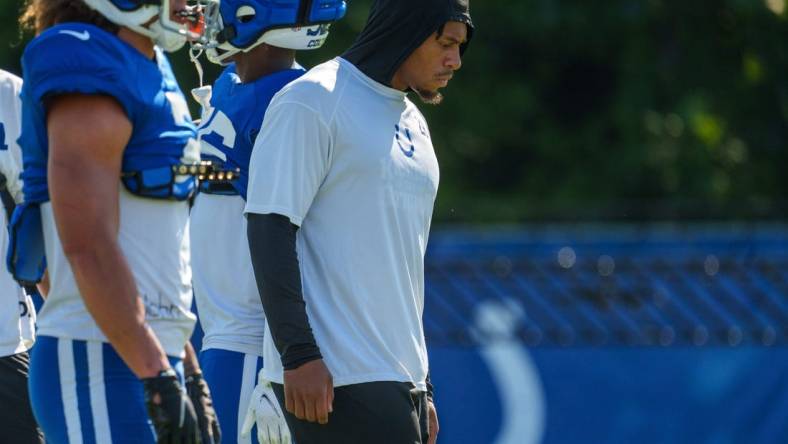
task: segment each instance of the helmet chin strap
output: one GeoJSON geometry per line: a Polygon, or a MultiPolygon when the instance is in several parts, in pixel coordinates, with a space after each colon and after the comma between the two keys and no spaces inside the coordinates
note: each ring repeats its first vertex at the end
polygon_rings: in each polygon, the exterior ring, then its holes
{"type": "Polygon", "coordinates": [[[224,66],[228,65],[230,62],[230,58],[234,55],[241,51],[226,44],[221,44],[210,48],[206,51],[206,55],[211,63],[218,64],[224,66]]]}
{"type": "Polygon", "coordinates": [[[147,25],[126,23],[122,25],[140,34],[149,38],[155,44],[167,52],[173,52],[183,47],[187,40],[186,35],[172,30],[167,29],[162,26],[161,14],[147,25]]]}
{"type": "Polygon", "coordinates": [[[167,52],[175,52],[184,46],[187,41],[187,36],[175,30],[167,29],[163,24],[161,18],[150,25],[149,30],[152,34],[152,38],[155,44],[167,52]]]}

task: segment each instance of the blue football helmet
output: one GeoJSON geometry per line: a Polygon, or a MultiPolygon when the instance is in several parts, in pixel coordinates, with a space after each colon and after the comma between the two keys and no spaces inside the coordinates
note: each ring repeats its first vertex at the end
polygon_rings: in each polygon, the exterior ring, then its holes
{"type": "Polygon", "coordinates": [[[211,63],[228,64],[228,58],[241,51],[248,51],[262,43],[278,47],[299,50],[316,49],[322,46],[328,35],[330,24],[342,18],[346,12],[346,1],[342,0],[213,0],[206,7],[206,53],[211,63]]]}
{"type": "Polygon", "coordinates": [[[92,8],[117,25],[127,27],[132,30],[148,37],[156,44],[166,51],[170,52],[178,50],[189,40],[201,40],[204,30],[204,21],[201,7],[194,5],[188,6],[183,10],[174,12],[179,16],[179,20],[174,20],[170,13],[171,7],[171,0],[83,0],[85,4],[92,8]],[[148,23],[158,15],[158,20],[148,23]]]}

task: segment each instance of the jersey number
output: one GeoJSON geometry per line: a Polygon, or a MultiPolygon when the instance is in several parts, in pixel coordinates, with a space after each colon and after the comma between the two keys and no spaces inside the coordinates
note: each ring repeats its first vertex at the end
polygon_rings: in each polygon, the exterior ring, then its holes
{"type": "Polygon", "coordinates": [[[198,133],[201,144],[201,154],[214,156],[226,162],[227,158],[226,152],[233,149],[236,139],[236,132],[229,118],[220,110],[214,109],[212,115],[205,124],[198,129],[198,133]]]}

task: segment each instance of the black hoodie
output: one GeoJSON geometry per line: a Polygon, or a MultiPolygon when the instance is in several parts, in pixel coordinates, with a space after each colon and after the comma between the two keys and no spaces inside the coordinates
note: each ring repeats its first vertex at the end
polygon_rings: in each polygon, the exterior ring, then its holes
{"type": "MultiPolygon", "coordinates": [[[[367,24],[352,46],[341,56],[357,67],[369,77],[382,84],[389,86],[394,75],[403,62],[431,35],[450,21],[465,23],[468,27],[468,41],[472,38],[473,26],[469,11],[469,0],[376,0],[372,7],[367,24]]],[[[461,48],[461,54],[467,48],[467,41],[461,48]]]]}

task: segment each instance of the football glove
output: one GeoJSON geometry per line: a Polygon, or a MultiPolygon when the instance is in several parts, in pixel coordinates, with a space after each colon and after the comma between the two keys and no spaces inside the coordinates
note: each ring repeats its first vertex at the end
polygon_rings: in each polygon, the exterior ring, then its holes
{"type": "Polygon", "coordinates": [[[202,444],[220,444],[221,440],[221,434],[218,419],[214,409],[210,391],[207,383],[201,374],[197,373],[186,377],[186,391],[194,407],[198,421],[202,444]]]}
{"type": "Polygon", "coordinates": [[[175,371],[170,368],[161,372],[158,376],[142,379],[145,401],[149,417],[153,423],[157,437],[157,444],[200,444],[198,424],[194,408],[187,395],[181,388],[175,371]]]}
{"type": "Polygon", "coordinates": [[[249,436],[251,430],[256,421],[257,427],[257,433],[259,444],[291,444],[291,435],[282,411],[271,386],[270,382],[264,379],[261,370],[258,376],[258,383],[253,392],[242,428],[241,435],[243,438],[249,436]]]}

